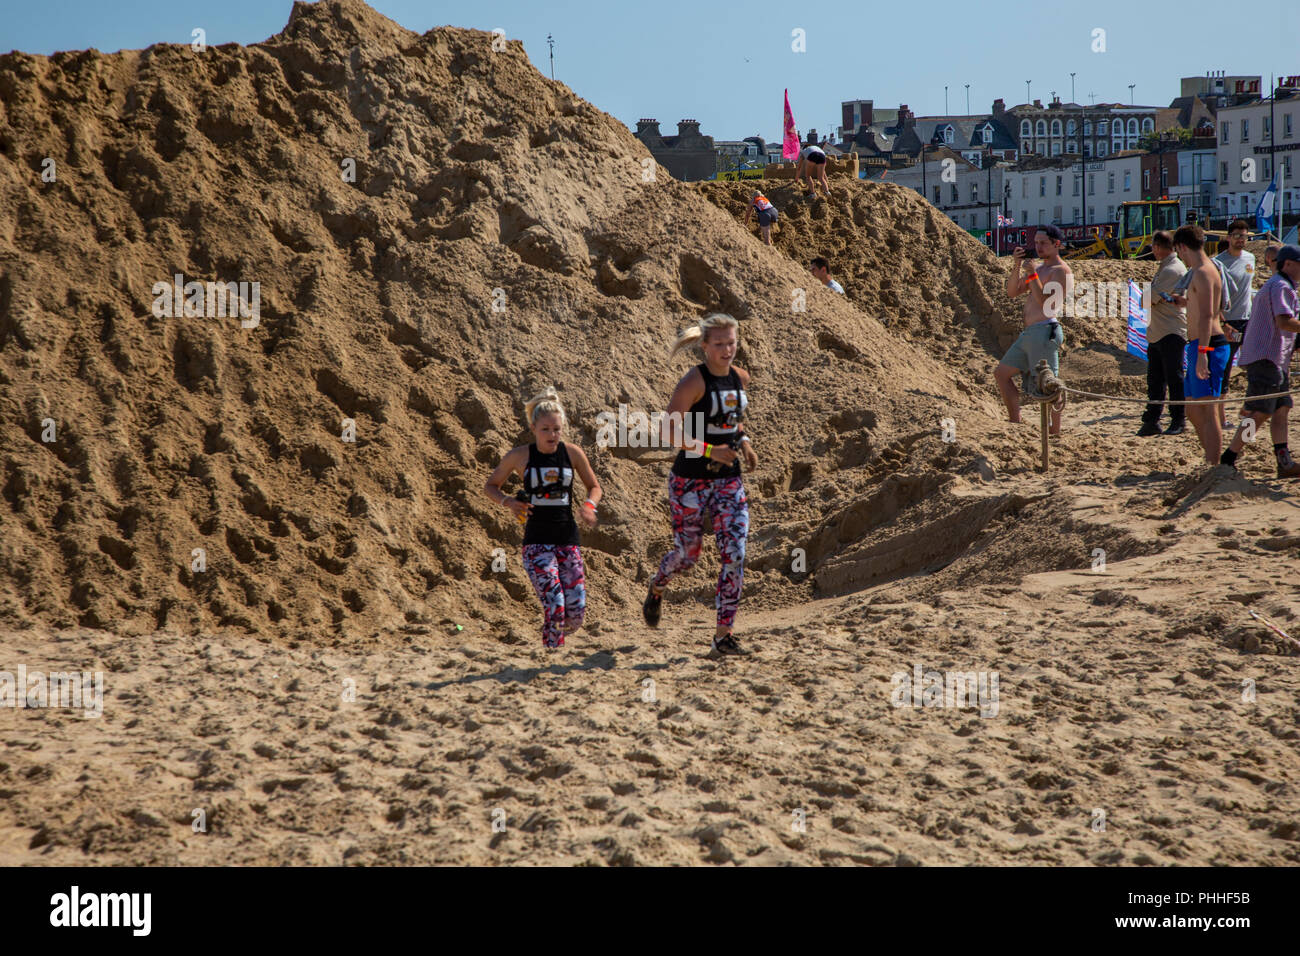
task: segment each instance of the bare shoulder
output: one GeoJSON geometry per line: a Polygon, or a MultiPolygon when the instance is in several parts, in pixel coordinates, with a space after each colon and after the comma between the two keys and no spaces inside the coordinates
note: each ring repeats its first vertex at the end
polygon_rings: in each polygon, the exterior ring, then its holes
{"type": "Polygon", "coordinates": [[[742,388],[748,387],[750,376],[747,370],[733,364],[732,369],[738,374],[742,388]]]}
{"type": "Polygon", "coordinates": [[[583,464],[587,462],[587,457],[581,447],[571,442],[565,442],[565,448],[571,460],[579,464],[583,464]]]}

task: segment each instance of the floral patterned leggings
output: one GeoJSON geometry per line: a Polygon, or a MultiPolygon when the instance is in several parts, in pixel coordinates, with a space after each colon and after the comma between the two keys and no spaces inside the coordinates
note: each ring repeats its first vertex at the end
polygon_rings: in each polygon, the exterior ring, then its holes
{"type": "Polygon", "coordinates": [[[693,567],[700,555],[705,512],[710,512],[721,563],[716,593],[717,623],[719,627],[732,627],[736,615],[743,582],[743,569],[749,524],[748,507],[741,476],[715,479],[689,479],[670,474],[668,482],[670,507],[676,548],[664,557],[652,582],[654,588],[663,589],[672,577],[693,567]]]}
{"type": "Polygon", "coordinates": [[[579,545],[530,544],[523,546],[522,552],[524,568],[543,606],[544,618],[542,633],[543,646],[551,648],[564,646],[564,635],[577,630],[582,626],[585,615],[585,568],[579,545]]]}

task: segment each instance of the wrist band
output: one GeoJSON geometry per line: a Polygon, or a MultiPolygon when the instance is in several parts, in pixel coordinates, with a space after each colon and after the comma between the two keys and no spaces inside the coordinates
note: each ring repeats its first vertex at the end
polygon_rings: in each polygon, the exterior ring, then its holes
{"type": "Polygon", "coordinates": [[[1025,277],[1026,282],[1038,279],[1038,275],[1036,270],[1025,277]]]}
{"type": "Polygon", "coordinates": [[[594,514],[596,511],[596,505],[588,498],[584,503],[584,507],[587,507],[591,509],[594,514]]]}
{"type": "Polygon", "coordinates": [[[1202,354],[1210,353],[1214,351],[1213,347],[1202,346],[1198,346],[1198,352],[1202,354]]]}
{"type": "Polygon", "coordinates": [[[711,454],[713,449],[713,445],[705,442],[704,448],[703,457],[707,459],[711,459],[711,454]]]}

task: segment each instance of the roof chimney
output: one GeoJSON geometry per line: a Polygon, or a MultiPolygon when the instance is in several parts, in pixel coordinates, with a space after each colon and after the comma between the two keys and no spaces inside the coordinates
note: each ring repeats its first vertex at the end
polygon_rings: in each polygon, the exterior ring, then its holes
{"type": "Polygon", "coordinates": [[[657,136],[660,135],[659,124],[659,120],[652,118],[642,118],[638,120],[636,133],[639,136],[647,131],[657,136]]]}

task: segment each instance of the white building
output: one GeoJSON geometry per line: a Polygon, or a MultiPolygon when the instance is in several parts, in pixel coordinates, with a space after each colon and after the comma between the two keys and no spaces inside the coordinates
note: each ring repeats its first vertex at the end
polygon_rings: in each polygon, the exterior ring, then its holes
{"type": "MultiPolygon", "coordinates": [[[[995,229],[1000,208],[1006,168],[997,164],[990,169],[982,169],[950,150],[942,148],[925,152],[924,177],[920,162],[904,168],[887,170],[884,180],[922,193],[931,203],[963,229],[987,229],[991,220],[995,229]]],[[[867,174],[878,180],[878,174],[873,171],[867,174]]]]}
{"type": "Polygon", "coordinates": [[[1252,215],[1276,172],[1270,152],[1275,152],[1277,165],[1284,176],[1283,197],[1287,211],[1294,211],[1300,203],[1300,183],[1295,182],[1300,170],[1300,77],[1288,77],[1279,82],[1274,104],[1263,98],[1242,105],[1222,107],[1217,114],[1218,145],[1216,151],[1219,203],[1216,214],[1222,216],[1252,215]],[[1273,130],[1270,123],[1270,104],[1277,129],[1273,130]]]}
{"type": "MultiPolygon", "coordinates": [[[[1079,165],[1075,159],[1028,170],[1015,168],[1006,170],[1005,180],[1010,189],[1005,203],[1017,225],[1078,225],[1084,222],[1084,191],[1080,179],[1079,165]]],[[[1137,152],[1124,152],[1087,162],[1086,216],[1088,225],[1117,221],[1120,202],[1141,199],[1141,159],[1144,154],[1137,152]]]]}

